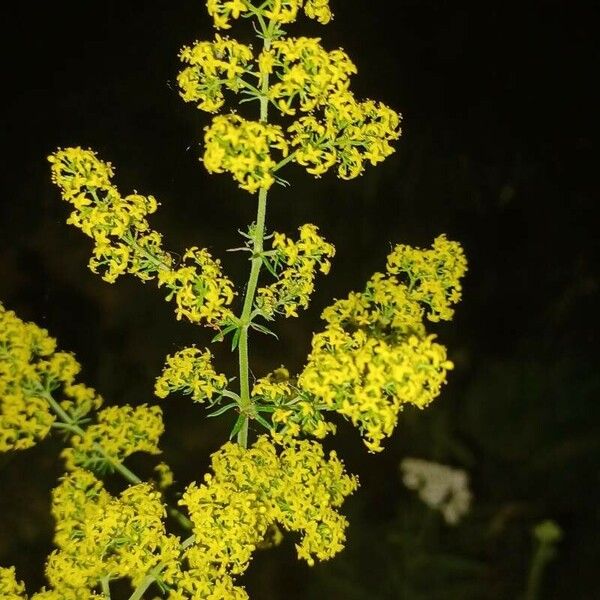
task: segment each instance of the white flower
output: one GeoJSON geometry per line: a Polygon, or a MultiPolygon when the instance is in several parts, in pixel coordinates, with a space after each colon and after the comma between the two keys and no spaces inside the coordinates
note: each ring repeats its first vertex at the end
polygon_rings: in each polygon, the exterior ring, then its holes
{"type": "Polygon", "coordinates": [[[469,487],[469,477],[466,471],[452,468],[448,466],[420,459],[406,458],[401,463],[400,468],[403,475],[403,482],[406,487],[413,490],[417,490],[422,501],[432,509],[440,511],[448,524],[453,525],[457,524],[461,517],[469,511],[472,496],[469,487]]]}

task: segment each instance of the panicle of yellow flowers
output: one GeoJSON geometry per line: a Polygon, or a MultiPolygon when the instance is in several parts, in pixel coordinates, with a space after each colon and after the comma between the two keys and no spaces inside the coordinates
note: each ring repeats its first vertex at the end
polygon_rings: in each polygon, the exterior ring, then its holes
{"type": "Polygon", "coordinates": [[[388,257],[386,274],[376,273],[367,284],[363,292],[355,293],[325,309],[322,316],[327,324],[325,330],[314,335],[308,362],[300,374],[293,379],[284,368],[256,381],[252,394],[259,402],[273,407],[272,420],[276,439],[289,439],[305,433],[321,438],[336,428],[326,420],[326,412],[334,411],[349,419],[361,432],[370,451],[382,451],[382,439],[391,435],[396,425],[399,411],[408,403],[423,409],[438,395],[452,364],[447,358],[445,347],[435,342],[435,336],[427,334],[423,319],[435,321],[452,319],[454,305],[461,297],[460,279],[464,276],[467,266],[462,248],[442,235],[435,240],[431,249],[423,250],[399,244],[388,257]]]}
{"type": "Polygon", "coordinates": [[[272,246],[274,252],[272,259],[274,270],[283,269],[274,283],[258,289],[255,304],[257,309],[267,318],[272,318],[277,313],[283,313],[286,317],[298,316],[297,309],[300,307],[306,309],[313,291],[317,267],[319,271],[325,274],[329,272],[331,264],[329,259],[336,255],[334,246],[326,242],[318,233],[318,228],[314,225],[306,224],[299,227],[300,237],[296,242],[281,233],[274,232],[272,246]]]}
{"type": "Polygon", "coordinates": [[[460,300],[460,280],[466,272],[466,262],[461,246],[440,235],[429,251],[398,245],[390,255],[386,274],[374,274],[362,293],[351,293],[347,299],[338,301],[324,311],[322,315],[327,324],[324,331],[315,335],[307,364],[298,377],[297,387],[313,396],[316,401],[350,419],[365,437],[365,443],[371,451],[381,451],[381,441],[392,433],[403,405],[410,404],[423,409],[438,395],[452,364],[447,358],[445,347],[435,342],[435,336],[427,334],[423,321],[425,316],[430,320],[451,319],[453,312],[451,306],[460,300]]]}
{"type": "Polygon", "coordinates": [[[52,178],[61,190],[64,199],[73,205],[74,209],[67,222],[77,227],[94,240],[95,246],[88,266],[95,273],[101,273],[104,280],[112,284],[121,275],[127,273],[135,275],[143,281],[158,279],[158,285],[169,288],[168,300],[175,298],[177,319],[184,317],[193,322],[204,322],[216,328],[233,314],[228,307],[234,296],[233,286],[227,277],[222,275],[220,261],[211,257],[207,250],[190,249],[185,252],[181,266],[175,266],[171,257],[162,247],[162,235],[150,228],[146,217],[157,210],[158,204],[153,196],[146,197],[136,193],[123,197],[111,181],[114,174],[111,164],[98,159],[95,152],[77,147],[57,151],[49,157],[52,167],[52,178]]]}
{"type": "Polygon", "coordinates": [[[268,96],[282,114],[293,116],[296,112],[295,104],[303,112],[310,112],[326,103],[332,94],[348,88],[350,75],[358,73],[356,67],[346,53],[340,49],[328,52],[320,44],[320,38],[298,37],[300,38],[287,38],[275,41],[269,50],[263,50],[259,57],[259,71],[271,73],[277,69],[278,80],[270,86],[268,96]]]}
{"type": "Polygon", "coordinates": [[[219,110],[224,102],[223,89],[248,96],[244,101],[253,99],[270,104],[283,115],[291,117],[304,113],[286,127],[245,119],[234,113],[215,116],[205,131],[205,150],[203,161],[209,173],[230,172],[241,188],[253,193],[260,189],[269,189],[277,180],[275,173],[287,162],[294,161],[318,177],[336,165],[338,177],[350,180],[362,173],[366,162],[375,165],[395,151],[390,143],[400,137],[400,115],[381,102],[356,100],[349,88],[351,75],[358,71],[343,49],[328,51],[321,46],[319,38],[286,37],[280,26],[294,21],[302,5],[307,15],[323,23],[329,22],[331,14],[327,1],[272,0],[256,5],[248,1],[235,0],[230,2],[207,2],[208,8],[217,28],[229,28],[231,19],[256,16],[270,21],[270,39],[256,56],[250,47],[217,35],[213,42],[200,42],[182,49],[180,58],[187,65],[178,78],[182,99],[197,103],[197,107],[210,113],[219,110]],[[280,152],[277,158],[272,155],[273,150],[280,152]],[[275,82],[269,82],[269,76],[274,76],[275,82]]]}
{"type": "Polygon", "coordinates": [[[228,382],[226,376],[215,371],[212,365],[212,353],[207,349],[202,351],[194,347],[189,347],[167,356],[166,363],[161,376],[156,380],[155,393],[159,398],[165,398],[170,392],[179,392],[191,396],[194,402],[201,402],[205,400],[211,401],[214,396],[218,396],[226,387],[228,382]]]}
{"type": "Polygon", "coordinates": [[[330,558],[342,549],[347,521],[336,510],[347,496],[357,488],[357,480],[345,473],[343,464],[332,451],[327,458],[319,443],[308,441],[296,441],[278,450],[267,435],[262,435],[248,450],[230,442],[223,446],[212,458],[213,475],[207,474],[202,485],[190,484],[180,502],[187,507],[194,526],[195,541],[186,554],[189,564],[205,572],[238,575],[245,571],[254,551],[266,534],[270,525],[278,523],[288,530],[302,532],[302,538],[296,546],[299,557],[314,565],[315,558],[322,560],[330,558]]]}
{"type": "Polygon", "coordinates": [[[81,419],[91,410],[101,407],[102,399],[93,389],[74,381],[81,367],[71,353],[56,351],[56,341],[43,329],[32,323],[27,323],[18,318],[14,312],[6,310],[0,302],[0,452],[29,448],[47,436],[57,417],[47,401],[50,394],[61,396],[60,407],[74,419],[81,419]]]}
{"type": "Polygon", "coordinates": [[[184,252],[182,263],[177,269],[163,270],[158,273],[159,287],[165,285],[170,291],[165,300],[170,300],[174,297],[177,305],[176,314],[178,320],[184,317],[193,323],[204,322],[216,328],[234,316],[229,307],[235,295],[231,281],[223,275],[219,259],[214,259],[207,250],[193,247],[184,252]]]}

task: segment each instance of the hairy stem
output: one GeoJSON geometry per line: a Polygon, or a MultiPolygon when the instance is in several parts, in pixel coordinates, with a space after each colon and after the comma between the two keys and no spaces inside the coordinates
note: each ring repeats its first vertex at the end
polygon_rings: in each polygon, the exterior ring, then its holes
{"type": "MultiPolygon", "coordinates": [[[[259,191],[256,223],[252,235],[252,250],[251,269],[245,294],[240,324],[241,328],[240,332],[238,350],[240,382],[240,412],[244,420],[237,436],[237,442],[245,448],[248,444],[248,431],[249,419],[253,403],[250,397],[249,373],[248,338],[252,309],[262,262],[262,256],[264,241],[266,212],[267,188],[261,188],[259,191]]],[[[262,78],[261,85],[260,108],[260,121],[264,123],[268,122],[268,105],[269,77],[266,73],[262,78]]],[[[262,19],[259,19],[263,35],[263,49],[268,50],[271,45],[271,22],[267,28],[262,19]]]]}

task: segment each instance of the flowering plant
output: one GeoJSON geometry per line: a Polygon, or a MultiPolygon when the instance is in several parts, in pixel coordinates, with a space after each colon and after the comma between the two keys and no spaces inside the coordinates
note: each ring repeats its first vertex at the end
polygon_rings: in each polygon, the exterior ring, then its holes
{"type": "MultiPolygon", "coordinates": [[[[61,149],[50,156],[52,178],[72,210],[67,222],[81,229],[94,242],[89,268],[111,284],[126,273],[157,284],[174,303],[176,317],[214,329],[214,343],[229,341],[239,360],[237,379],[217,371],[209,348],[185,347],[168,356],[154,388],[158,399],[179,392],[208,407],[210,417],[235,415],[229,440],[211,456],[211,472],[184,487],[178,507],[166,505],[162,492],[174,483],[167,463],[156,463],[156,481],[144,482],[125,463],[135,451],[159,455],[163,424],[160,406],[103,406],[103,398],[76,378],[81,367],[73,355],[60,350],[47,332],[0,306],[0,451],[31,448],[55,430],[66,434],[65,474],[52,494],[56,549],[49,555],[45,569],[49,587],[29,596],[37,600],[110,598],[112,583],[123,579],[131,585],[131,600],[159,594],[172,600],[248,598],[239,580],[257,549],[278,544],[283,531],[298,532],[297,556],[311,564],[334,557],[344,546],[347,521],[337,510],[359,484],[334,451],[326,453],[319,441],[335,432],[334,412],[357,427],[369,452],[379,452],[407,403],[424,409],[438,394],[452,363],[425,323],[451,319],[467,263],[460,245],[440,235],[427,250],[398,244],[389,255],[384,271],[374,274],[363,288],[323,310],[324,328],[314,335],[305,367],[295,375],[283,367],[250,381],[249,336],[273,334],[269,326],[279,317],[295,317],[308,306],[318,272],[328,274],[335,250],[314,224],[302,224],[296,237],[266,230],[267,196],[272,185],[290,185],[282,177],[284,167],[293,161],[317,177],[333,169],[341,179],[352,179],[390,155],[400,134],[400,115],[380,102],[356,99],[349,86],[356,68],[343,49],[325,50],[318,38],[289,37],[283,29],[303,14],[325,25],[333,19],[328,0],[208,0],[207,8],[217,30],[227,30],[239,18],[251,22],[261,43],[260,50],[217,33],[212,41],[198,41],[180,50],[183,69],[177,77],[182,98],[208,113],[221,112],[227,93],[237,94],[241,102],[258,104],[258,121],[234,111],[215,114],[205,130],[203,164],[210,173],[230,173],[241,189],[258,197],[256,221],[245,231],[242,251],[249,252],[250,274],[236,311],[236,287],[206,248],[190,247],[178,261],[148,220],[160,205],[154,197],[120,191],[113,183],[114,168],[91,150],[76,147],[61,149]],[[130,485],[117,496],[108,491],[101,480],[105,472],[118,472],[130,485]],[[265,431],[250,440],[249,422],[265,431]]],[[[0,595],[10,600],[28,597],[13,568],[0,568],[0,595]]]]}

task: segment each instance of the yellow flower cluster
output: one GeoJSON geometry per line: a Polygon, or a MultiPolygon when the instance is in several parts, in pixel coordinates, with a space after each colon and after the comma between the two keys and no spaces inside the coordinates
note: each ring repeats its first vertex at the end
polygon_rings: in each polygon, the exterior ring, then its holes
{"type": "Polygon", "coordinates": [[[177,268],[160,271],[158,275],[158,285],[167,287],[170,291],[166,298],[167,302],[174,297],[177,307],[175,312],[178,320],[184,317],[193,323],[204,321],[215,329],[234,315],[229,307],[235,295],[232,282],[222,272],[221,264],[219,259],[214,259],[207,250],[192,247],[184,253],[181,265],[177,268]]]}
{"type": "Polygon", "coordinates": [[[365,437],[365,445],[373,452],[382,450],[381,441],[391,435],[396,425],[398,414],[404,404],[412,404],[420,408],[427,406],[439,393],[448,369],[452,368],[452,363],[447,360],[445,347],[433,342],[434,336],[423,338],[412,336],[401,342],[371,337],[363,329],[350,334],[335,326],[314,336],[312,351],[307,365],[298,378],[298,384],[301,389],[313,395],[328,408],[350,419],[365,437]]]}
{"type": "Polygon", "coordinates": [[[450,320],[455,312],[450,306],[461,300],[461,289],[460,280],[467,271],[467,262],[462,247],[457,243],[449,240],[442,234],[434,242],[430,250],[415,249],[405,245],[397,245],[389,256],[387,263],[387,272],[394,275],[398,274],[405,278],[411,298],[415,301],[428,306],[427,317],[430,321],[450,320]]]}
{"type": "Polygon", "coordinates": [[[308,172],[316,176],[320,176],[336,164],[338,176],[346,181],[362,174],[365,162],[375,165],[394,152],[391,142],[400,138],[400,115],[382,103],[369,100],[362,102],[357,101],[349,90],[341,90],[328,95],[322,118],[311,114],[300,118],[289,127],[288,131],[293,134],[289,145],[295,149],[294,159],[297,163],[306,167],[308,172]]]}
{"type": "Polygon", "coordinates": [[[135,587],[139,584],[150,570],[159,565],[163,565],[162,577],[166,580],[172,579],[178,566],[180,540],[175,536],[167,534],[164,527],[165,510],[159,493],[148,484],[143,483],[129,487],[117,497],[111,496],[90,472],[78,468],[64,477],[59,485],[53,492],[52,513],[56,521],[55,541],[57,548],[48,558],[46,572],[49,583],[69,598],[98,586],[101,579],[114,580],[127,577],[135,587]],[[73,595],[67,595],[70,590],[73,595]]]}
{"type": "Polygon", "coordinates": [[[402,406],[409,403],[422,409],[437,396],[452,364],[447,358],[445,347],[434,342],[435,336],[427,335],[423,321],[426,314],[432,321],[452,317],[450,306],[459,299],[460,281],[466,270],[466,261],[460,245],[441,236],[435,240],[431,251],[397,246],[388,259],[388,275],[375,274],[361,293],[351,293],[347,299],[338,301],[324,311],[322,316],[327,323],[325,330],[313,337],[312,350],[306,366],[298,378],[297,384],[300,390],[312,396],[318,409],[334,410],[351,420],[364,436],[367,447],[372,451],[381,451],[381,441],[392,433],[402,406]],[[397,273],[407,274],[406,283],[398,280],[397,273]],[[428,314],[421,304],[431,307],[428,314]]]}
{"type": "Polygon", "coordinates": [[[161,247],[161,236],[150,228],[146,217],[157,210],[158,204],[153,196],[146,197],[136,193],[123,197],[110,181],[114,173],[111,164],[100,160],[93,151],[76,147],[57,151],[49,157],[52,167],[52,179],[60,188],[64,199],[73,205],[74,209],[67,222],[79,228],[95,242],[93,255],[89,263],[90,269],[95,273],[100,273],[105,281],[112,283],[122,274],[131,273],[143,280],[152,279],[160,268],[168,268],[172,259],[161,247]]]}
{"type": "Polygon", "coordinates": [[[247,70],[247,65],[253,58],[251,48],[234,40],[230,40],[222,37],[217,34],[214,42],[203,41],[197,42],[192,47],[184,46],[180,53],[180,59],[189,66],[179,73],[178,78],[182,98],[187,102],[197,102],[199,109],[209,112],[216,112],[224,104],[223,88],[238,92],[243,84],[241,77],[247,70]]]}
{"type": "Polygon", "coordinates": [[[307,17],[317,20],[320,24],[326,24],[330,22],[333,16],[329,6],[329,0],[267,0],[263,2],[256,3],[251,0],[207,0],[208,13],[214,19],[214,26],[218,29],[227,29],[231,27],[230,20],[249,16],[259,11],[268,19],[280,24],[287,24],[295,21],[299,10],[304,6],[304,11],[307,17]]]}
{"type": "Polygon", "coordinates": [[[281,367],[264,377],[257,379],[252,389],[252,397],[255,402],[267,406],[272,405],[272,423],[275,428],[271,431],[275,440],[287,442],[303,433],[311,435],[320,439],[324,437],[329,433],[335,433],[336,429],[335,425],[326,421],[321,411],[328,408],[325,404],[321,406],[314,402],[312,398],[297,388],[297,383],[291,378],[287,369],[281,367]]]}
{"type": "Polygon", "coordinates": [[[343,49],[328,51],[321,46],[320,38],[286,37],[278,25],[295,21],[299,9],[303,7],[307,15],[324,23],[332,19],[328,0],[267,0],[258,6],[247,0],[209,0],[207,6],[217,28],[229,28],[231,19],[256,16],[266,38],[264,47],[255,60],[249,46],[217,36],[216,41],[199,43],[182,49],[180,56],[186,66],[179,76],[183,99],[199,103],[198,108],[212,112],[219,110],[224,103],[223,88],[247,95],[241,102],[254,99],[261,101],[261,122],[248,121],[235,114],[217,116],[206,130],[203,162],[210,173],[230,172],[242,188],[252,193],[261,188],[267,189],[275,182],[274,171],[293,160],[318,177],[334,166],[340,179],[352,179],[362,174],[366,163],[377,164],[393,153],[392,142],[400,138],[400,115],[381,102],[357,100],[349,89],[350,77],[358,71],[343,49]],[[284,115],[295,116],[298,110],[305,113],[285,129],[266,122],[267,101],[284,115]],[[279,149],[284,158],[277,163],[270,154],[272,149],[279,149]],[[247,75],[258,80],[255,86],[243,78],[247,75]]]}
{"type": "Polygon", "coordinates": [[[288,146],[280,126],[254,121],[248,121],[235,114],[215,116],[210,126],[205,129],[205,152],[203,158],[204,165],[210,173],[230,172],[241,188],[253,193],[262,188],[269,189],[275,180],[272,172],[277,163],[271,157],[271,149],[277,149],[286,157],[288,153],[288,146]]]}
{"type": "Polygon", "coordinates": [[[107,461],[120,462],[127,457],[136,452],[147,452],[153,454],[159,454],[158,441],[164,430],[161,407],[142,405],[136,408],[126,405],[121,407],[113,406],[101,410],[97,416],[97,423],[87,426],[83,435],[74,435],[71,439],[71,447],[64,450],[62,455],[66,462],[67,468],[71,470],[79,466],[90,468],[106,465],[107,461]]]}
{"type": "Polygon", "coordinates": [[[300,239],[295,241],[280,233],[274,232],[272,246],[274,252],[273,265],[275,271],[283,269],[278,275],[277,281],[269,285],[258,289],[255,303],[258,310],[267,318],[271,318],[277,313],[283,313],[286,317],[298,316],[297,309],[301,307],[307,309],[313,291],[317,267],[319,271],[325,274],[329,272],[331,264],[329,259],[336,255],[334,246],[325,241],[318,233],[318,228],[314,225],[306,224],[299,227],[300,239]]]}
{"type": "Polygon", "coordinates": [[[46,397],[52,393],[61,397],[60,405],[71,417],[77,420],[102,404],[102,400],[93,389],[74,382],[80,368],[73,354],[56,351],[56,341],[48,335],[47,331],[32,323],[27,323],[18,318],[14,312],[8,311],[0,303],[0,452],[31,447],[46,436],[56,419],[46,397]]]}
{"type": "Polygon", "coordinates": [[[172,355],[168,355],[161,376],[156,380],[155,393],[159,398],[164,398],[172,392],[179,392],[191,396],[194,402],[201,402],[205,400],[212,400],[215,395],[219,395],[226,387],[228,382],[226,376],[214,370],[211,352],[207,349],[202,351],[194,347],[189,347],[181,350],[172,355]]]}
{"type": "Polygon", "coordinates": [[[293,115],[297,112],[293,106],[298,100],[300,111],[309,112],[327,102],[330,96],[336,92],[347,89],[350,75],[356,73],[357,69],[345,52],[340,49],[328,52],[321,46],[319,38],[299,37],[301,38],[286,38],[273,42],[271,48],[263,51],[259,57],[259,65],[270,65],[269,72],[276,66],[278,81],[269,87],[268,97],[284,115],[293,115]]]}
{"type": "Polygon", "coordinates": [[[93,272],[101,273],[104,280],[113,283],[121,274],[130,273],[145,281],[158,277],[158,284],[171,290],[167,300],[175,298],[177,306],[176,312],[178,319],[185,317],[195,323],[204,321],[215,328],[231,314],[227,306],[233,299],[233,287],[229,279],[222,275],[220,262],[212,258],[208,251],[191,248],[185,253],[183,266],[175,267],[169,254],[162,249],[162,236],[150,228],[146,217],[156,211],[158,204],[152,196],[146,197],[136,194],[122,197],[116,187],[111,184],[113,173],[111,165],[98,159],[94,151],[68,147],[51,155],[53,181],[60,187],[64,199],[76,207],[67,221],[94,239],[95,245],[89,265],[93,272]]]}
{"type": "Polygon", "coordinates": [[[271,524],[280,523],[286,530],[303,532],[303,538],[296,546],[299,556],[312,565],[316,559],[324,560],[332,557],[342,549],[345,537],[346,520],[336,510],[347,496],[357,488],[357,480],[345,473],[343,464],[332,451],[327,458],[319,443],[304,441],[283,448],[279,453],[268,436],[262,435],[248,450],[229,442],[211,457],[213,474],[206,474],[204,484],[191,483],[182,497],[181,504],[187,506],[194,525],[195,542],[186,553],[190,565],[202,572],[221,577],[233,577],[245,571],[254,551],[266,535],[271,524]]]}
{"type": "Polygon", "coordinates": [[[3,567],[0,567],[0,597],[3,600],[26,600],[25,587],[23,583],[16,580],[15,569],[14,567],[7,568],[3,567]]]}

